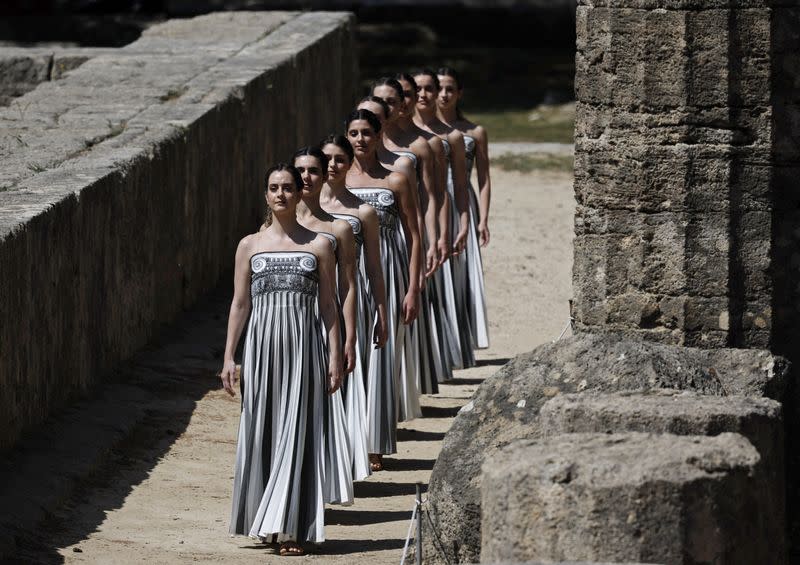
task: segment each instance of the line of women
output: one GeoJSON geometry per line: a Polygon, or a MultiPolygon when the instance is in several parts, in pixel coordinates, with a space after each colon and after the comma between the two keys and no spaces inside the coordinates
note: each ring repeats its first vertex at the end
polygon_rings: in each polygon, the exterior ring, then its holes
{"type": "Polygon", "coordinates": [[[233,297],[229,318],[222,379],[224,389],[233,396],[236,377],[235,352],[243,331],[245,336],[240,385],[242,405],[235,469],[231,533],[248,535],[279,544],[281,555],[304,555],[303,544],[324,541],[324,504],[352,504],[354,482],[383,469],[383,455],[396,453],[397,423],[421,416],[419,395],[437,393],[439,383],[452,378],[452,371],[475,365],[474,349],[489,347],[480,247],[489,243],[490,182],[486,131],[465,118],[458,107],[463,90],[455,71],[445,67],[436,72],[427,69],[379,79],[346,120],[345,135],[332,134],[316,145],[297,150],[290,163],[279,163],[268,170],[265,177],[266,221],[259,231],[242,239],[236,253],[233,297]],[[469,183],[474,163],[477,171],[478,191],[469,183]]]}

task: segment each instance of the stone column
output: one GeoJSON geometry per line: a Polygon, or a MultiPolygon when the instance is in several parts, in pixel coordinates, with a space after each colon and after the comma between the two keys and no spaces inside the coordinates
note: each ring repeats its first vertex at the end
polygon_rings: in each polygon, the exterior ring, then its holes
{"type": "Polygon", "coordinates": [[[577,10],[575,195],[577,200],[574,273],[575,315],[578,328],[593,331],[612,330],[669,343],[706,347],[772,347],[783,335],[798,334],[800,247],[798,141],[800,137],[798,38],[798,2],[757,0],[580,0],[577,10]]]}

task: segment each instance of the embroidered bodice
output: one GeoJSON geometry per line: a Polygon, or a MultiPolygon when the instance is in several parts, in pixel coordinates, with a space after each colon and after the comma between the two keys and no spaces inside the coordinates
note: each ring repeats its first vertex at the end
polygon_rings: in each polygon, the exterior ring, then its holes
{"type": "Polygon", "coordinates": [[[359,187],[355,188],[348,188],[351,192],[372,206],[376,209],[381,227],[394,230],[398,229],[399,221],[399,210],[395,200],[394,194],[390,189],[377,187],[359,187]]]}
{"type": "Polygon", "coordinates": [[[310,296],[316,296],[318,292],[318,285],[317,258],[313,253],[298,251],[276,251],[272,252],[260,252],[255,254],[250,258],[251,270],[251,297],[253,298],[273,292],[295,292],[310,296]]]}

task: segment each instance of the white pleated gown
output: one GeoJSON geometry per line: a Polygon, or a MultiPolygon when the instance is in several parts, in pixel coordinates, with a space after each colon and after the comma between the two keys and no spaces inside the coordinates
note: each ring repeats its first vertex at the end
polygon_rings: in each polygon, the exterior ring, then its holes
{"type": "Polygon", "coordinates": [[[324,540],[324,492],[326,481],[325,433],[328,422],[328,406],[326,388],[327,362],[322,327],[317,315],[318,283],[317,259],[313,254],[304,252],[269,252],[256,254],[250,259],[252,308],[246,330],[241,380],[242,404],[235,468],[230,533],[264,537],[276,534],[281,541],[286,539],[318,543],[324,540]]]}
{"type": "MultiPolygon", "coordinates": [[[[451,256],[442,268],[449,268],[451,279],[445,283],[444,293],[448,307],[448,314],[452,317],[454,312],[455,320],[449,318],[454,325],[453,334],[457,340],[457,354],[452,360],[452,369],[463,369],[475,366],[474,351],[472,345],[472,332],[470,326],[468,285],[467,280],[467,265],[464,252],[456,256],[451,256]]],[[[451,199],[451,236],[454,240],[460,229],[460,219],[455,200],[450,148],[449,143],[443,140],[445,149],[448,159],[447,182],[447,189],[451,199]]]]}
{"type": "MultiPolygon", "coordinates": [[[[353,487],[352,454],[342,387],[333,394],[327,395],[326,426],[325,440],[326,464],[324,499],[326,503],[345,505],[353,504],[353,487]]],[[[335,235],[324,232],[318,232],[329,240],[337,257],[337,271],[339,267],[337,241],[335,235]]],[[[338,310],[340,322],[340,336],[345,330],[341,307],[339,306],[338,310]]],[[[350,378],[345,376],[343,384],[350,378]]],[[[336,345],[341,347],[341,343],[336,345]]]]}
{"type": "MultiPolygon", "coordinates": [[[[429,280],[420,295],[420,305],[418,317],[412,325],[412,331],[416,341],[415,346],[418,353],[417,388],[421,394],[438,394],[438,383],[452,377],[452,373],[443,361],[436,317],[434,315],[434,307],[431,303],[431,297],[435,295],[434,285],[429,280]]],[[[406,157],[413,161],[417,172],[419,198],[423,198],[421,187],[421,174],[416,155],[412,152],[399,150],[394,152],[396,155],[406,157]]],[[[421,239],[424,253],[430,244],[429,236],[422,226],[421,239]]]]}
{"type": "Polygon", "coordinates": [[[470,208],[470,230],[468,235],[466,249],[467,280],[468,286],[470,326],[472,334],[472,344],[474,348],[482,349],[489,347],[489,336],[485,287],[479,236],[477,228],[480,221],[480,217],[478,197],[471,183],[471,179],[476,149],[476,141],[472,136],[464,135],[466,150],[468,189],[470,208]]]}
{"type": "Polygon", "coordinates": [[[347,418],[347,427],[352,458],[352,471],[353,479],[359,481],[368,477],[371,473],[368,457],[368,427],[366,397],[366,385],[371,347],[371,330],[373,322],[373,309],[367,291],[363,250],[363,235],[361,221],[357,216],[347,214],[331,213],[335,217],[349,222],[353,231],[356,247],[356,364],[354,370],[346,379],[342,387],[345,404],[345,411],[347,418]]]}
{"type": "Polygon", "coordinates": [[[408,362],[406,347],[406,327],[401,321],[403,300],[407,291],[409,278],[407,247],[402,233],[399,213],[393,192],[386,188],[372,188],[361,187],[348,189],[354,194],[375,208],[379,219],[381,258],[386,295],[386,307],[388,338],[384,348],[373,350],[370,355],[367,382],[368,453],[383,454],[396,454],[396,429],[400,413],[401,399],[407,404],[415,399],[418,406],[418,397],[415,380],[409,377],[408,370],[414,366],[408,362]],[[409,394],[408,386],[409,381],[413,387],[413,394],[409,394]]]}

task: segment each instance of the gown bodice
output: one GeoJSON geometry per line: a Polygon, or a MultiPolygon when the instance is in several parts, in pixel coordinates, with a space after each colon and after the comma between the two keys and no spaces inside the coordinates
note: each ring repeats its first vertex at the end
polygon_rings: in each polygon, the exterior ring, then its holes
{"type": "Polygon", "coordinates": [[[319,278],[317,268],[317,259],[314,254],[302,251],[276,251],[272,252],[260,252],[253,255],[250,260],[251,268],[251,298],[256,299],[262,296],[276,292],[284,292],[301,294],[312,298],[317,296],[319,278]]]}
{"type": "Polygon", "coordinates": [[[331,242],[334,252],[336,252],[338,243],[337,244],[337,240],[336,236],[330,233],[326,232],[317,232],[321,235],[325,237],[331,242]]]}
{"type": "Polygon", "coordinates": [[[362,230],[361,219],[354,215],[341,213],[331,213],[331,215],[338,219],[347,221],[350,225],[353,232],[356,248],[357,256],[360,256],[361,251],[364,241],[364,236],[362,230]]]}
{"type": "Polygon", "coordinates": [[[378,216],[381,228],[385,228],[393,230],[398,229],[399,221],[399,209],[395,200],[394,194],[389,188],[375,187],[356,187],[348,189],[354,194],[375,208],[378,216]]]}
{"type": "Polygon", "coordinates": [[[399,156],[409,158],[413,163],[415,170],[418,170],[419,165],[417,157],[413,152],[404,150],[393,151],[393,153],[399,156]]]}
{"type": "Polygon", "coordinates": [[[475,158],[476,148],[476,141],[473,137],[468,135],[464,135],[465,148],[466,152],[466,167],[467,179],[469,179],[471,175],[474,162],[475,158]]]}

